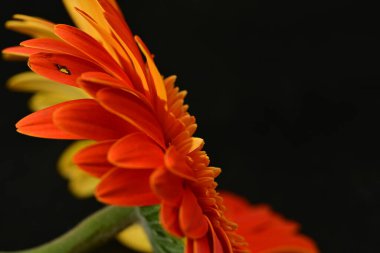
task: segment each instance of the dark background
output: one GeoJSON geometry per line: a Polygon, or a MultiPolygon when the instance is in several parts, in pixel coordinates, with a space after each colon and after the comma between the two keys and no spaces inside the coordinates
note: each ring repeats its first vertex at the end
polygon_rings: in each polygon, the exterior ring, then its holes
{"type": "MultiPolygon", "coordinates": [[[[380,109],[380,10],[362,1],[278,1],[154,0],[129,0],[120,2],[128,21],[134,32],[142,37],[155,55],[158,66],[164,75],[177,74],[180,87],[189,91],[187,101],[199,124],[198,136],[205,138],[207,150],[215,166],[222,166],[223,172],[218,179],[220,189],[230,190],[245,196],[254,203],[267,203],[286,217],[300,222],[304,233],[315,239],[323,253],[378,253],[379,239],[380,157],[379,153],[380,129],[379,113],[380,109]]],[[[10,250],[34,246],[58,236],[101,206],[93,200],[77,200],[66,191],[66,183],[55,170],[57,157],[69,142],[36,139],[15,133],[14,123],[28,112],[26,100],[30,95],[8,92],[2,84],[0,95],[1,156],[0,161],[0,250],[10,250]]],[[[0,2],[1,24],[15,12],[44,17],[56,22],[70,22],[59,1],[35,0],[31,1],[5,0],[0,2]]],[[[25,63],[1,62],[1,83],[14,74],[27,69],[25,63]]],[[[1,29],[1,48],[13,45],[27,38],[1,29]]],[[[124,252],[115,242],[107,252],[124,252]]]]}

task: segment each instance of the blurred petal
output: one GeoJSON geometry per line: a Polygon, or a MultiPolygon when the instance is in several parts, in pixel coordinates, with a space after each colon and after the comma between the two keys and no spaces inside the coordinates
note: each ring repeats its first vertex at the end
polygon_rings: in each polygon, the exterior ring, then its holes
{"type": "Polygon", "coordinates": [[[88,95],[82,90],[76,87],[70,86],[65,85],[48,79],[33,72],[29,71],[27,72],[19,73],[8,79],[7,83],[7,87],[13,91],[30,92],[38,92],[42,91],[44,92],[61,94],[63,97],[67,97],[69,100],[81,98],[88,98],[88,95]]]}
{"type": "Polygon", "coordinates": [[[36,111],[44,109],[53,105],[54,105],[67,101],[72,99],[66,99],[68,98],[56,93],[42,92],[38,92],[30,98],[29,103],[28,101],[29,106],[32,111],[36,111]]]}
{"type": "Polygon", "coordinates": [[[83,199],[86,198],[92,197],[96,188],[97,184],[99,183],[99,179],[91,176],[77,168],[76,169],[74,173],[73,172],[72,178],[69,179],[68,186],[69,190],[75,197],[83,199]]]}
{"type": "Polygon", "coordinates": [[[93,141],[84,140],[82,141],[76,141],[74,142],[65,149],[61,155],[58,161],[58,169],[61,175],[65,178],[70,178],[74,170],[74,167],[78,167],[74,164],[73,159],[74,155],[79,151],[84,148],[94,143],[93,141]]]}
{"type": "Polygon", "coordinates": [[[58,162],[58,170],[62,176],[68,180],[68,187],[70,191],[75,197],[80,198],[85,198],[92,197],[94,193],[96,186],[100,180],[79,169],[73,162],[73,156],[80,150],[94,143],[91,141],[85,140],[87,141],[78,141],[74,142],[64,150],[58,162]]]}
{"type": "Polygon", "coordinates": [[[239,226],[238,232],[247,239],[251,253],[280,253],[284,252],[305,253],[317,253],[319,252],[314,242],[309,238],[299,233],[299,227],[297,223],[284,219],[278,214],[272,211],[269,206],[263,205],[252,205],[245,199],[231,193],[222,192],[222,196],[227,207],[225,214],[236,221],[239,226]]]}
{"type": "Polygon", "coordinates": [[[28,35],[32,37],[33,37],[56,38],[55,33],[54,35],[53,28],[54,24],[46,20],[40,18],[19,14],[17,14],[12,17],[16,20],[11,20],[6,22],[5,25],[6,28],[20,33],[28,35]]]}
{"type": "Polygon", "coordinates": [[[124,245],[130,248],[139,252],[143,252],[148,253],[153,252],[153,250],[148,237],[145,232],[143,228],[140,224],[136,223],[123,230],[121,233],[118,234],[117,239],[124,245]]]}

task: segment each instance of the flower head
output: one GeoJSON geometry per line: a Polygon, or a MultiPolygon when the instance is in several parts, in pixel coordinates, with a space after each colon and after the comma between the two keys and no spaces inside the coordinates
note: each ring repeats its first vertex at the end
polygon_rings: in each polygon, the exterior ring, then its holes
{"type": "Polygon", "coordinates": [[[20,31],[35,24],[42,33],[34,32],[29,34],[39,37],[21,43],[19,47],[9,48],[3,51],[7,56],[27,57],[29,67],[36,73],[58,83],[75,87],[85,92],[87,97],[69,100],[40,110],[20,120],[16,125],[19,132],[29,135],[44,138],[82,140],[92,140],[96,142],[75,154],[74,162],[82,169],[100,179],[95,195],[100,201],[113,205],[134,205],[139,206],[161,204],[161,223],[173,235],[186,238],[186,252],[246,252],[246,244],[244,239],[235,233],[237,226],[225,217],[223,200],[216,191],[215,178],[220,174],[220,168],[209,167],[209,159],[203,148],[203,139],[192,137],[197,127],[194,117],[188,113],[184,100],[186,93],[175,87],[175,77],[163,78],[156,67],[152,55],[139,37],[133,36],[115,2],[103,0],[91,1],[82,0],[72,1],[67,0],[65,3],[79,28],[61,24],[57,25],[35,18],[24,16],[15,16],[20,20],[13,24],[13,28],[20,31]]]}
{"type": "Polygon", "coordinates": [[[318,253],[319,251],[314,242],[309,238],[303,235],[299,234],[299,225],[295,222],[287,220],[280,215],[271,210],[271,208],[267,205],[252,205],[245,199],[232,193],[224,192],[221,194],[227,207],[225,214],[229,217],[236,221],[239,226],[238,231],[248,242],[250,251],[253,253],[283,253],[287,252],[298,253],[318,253]]]}
{"type": "MultiPolygon", "coordinates": [[[[245,237],[249,244],[249,250],[253,253],[316,253],[320,252],[314,242],[309,238],[298,233],[299,227],[297,223],[285,219],[278,214],[272,211],[269,206],[263,205],[253,205],[243,198],[234,194],[227,192],[222,192],[222,196],[227,207],[226,214],[235,220],[239,225],[238,232],[245,237]]],[[[124,244],[140,252],[152,252],[147,236],[141,226],[135,225],[121,233],[118,238],[124,244]]]]}

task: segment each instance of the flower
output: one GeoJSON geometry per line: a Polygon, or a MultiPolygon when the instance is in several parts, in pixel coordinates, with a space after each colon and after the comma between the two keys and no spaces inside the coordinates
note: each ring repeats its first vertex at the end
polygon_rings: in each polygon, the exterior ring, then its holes
{"type": "Polygon", "coordinates": [[[113,205],[128,206],[161,205],[160,218],[162,225],[173,235],[186,238],[186,252],[247,252],[246,244],[243,238],[236,234],[236,224],[228,220],[224,214],[225,207],[222,199],[216,191],[216,184],[214,180],[220,173],[220,168],[209,167],[209,159],[203,148],[204,143],[202,139],[193,137],[196,127],[195,118],[188,113],[184,100],[186,93],[175,87],[175,76],[163,78],[156,67],[152,55],[139,37],[133,36],[115,2],[103,0],[92,1],[82,0],[73,1],[67,0],[65,4],[79,28],[61,24],[55,25],[47,21],[26,16],[16,16],[17,20],[7,26],[22,32],[27,31],[36,38],[22,42],[21,46],[4,49],[4,54],[9,57],[29,57],[28,65],[36,73],[56,82],[75,87],[85,92],[88,97],[66,101],[37,111],[19,121],[16,126],[20,133],[43,138],[82,140],[92,140],[96,142],[75,154],[74,162],[82,169],[100,179],[95,195],[102,202],[113,205]]]}
{"type": "MultiPolygon", "coordinates": [[[[267,205],[253,205],[243,198],[228,192],[223,192],[222,197],[227,208],[225,214],[229,217],[237,222],[239,233],[246,238],[249,244],[249,249],[254,253],[290,252],[297,253],[316,253],[318,250],[314,242],[310,239],[298,233],[299,225],[293,222],[288,221],[272,211],[267,205]]],[[[30,99],[30,106],[32,110],[38,110],[66,101],[83,98],[87,97],[86,93],[76,87],[63,85],[49,80],[32,72],[25,72],[12,77],[8,82],[8,87],[15,91],[32,92],[37,93],[30,99]]],[[[62,176],[68,179],[70,191],[77,197],[84,198],[92,196],[99,180],[86,172],[79,169],[73,162],[73,157],[77,152],[93,143],[93,141],[76,141],[67,148],[61,156],[58,163],[59,170],[62,176]]],[[[146,234],[140,224],[136,223],[121,232],[116,238],[124,245],[140,252],[152,252],[152,248],[146,234]]]]}
{"type": "MultiPolygon", "coordinates": [[[[55,82],[30,71],[18,74],[9,79],[6,86],[11,90],[21,92],[29,92],[34,94],[29,100],[29,106],[32,111],[37,111],[67,101],[79,99],[90,98],[83,90],[73,86],[69,86],[55,82]]],[[[85,198],[93,195],[93,193],[99,180],[86,172],[78,168],[72,161],[74,154],[83,148],[93,143],[93,141],[85,140],[73,142],[63,153],[58,162],[58,168],[61,175],[68,180],[69,184],[68,188],[73,195],[79,198],[85,198]]]]}
{"type": "MultiPolygon", "coordinates": [[[[317,253],[320,252],[314,242],[309,238],[298,233],[299,227],[297,223],[287,220],[275,213],[266,205],[253,205],[243,198],[234,194],[227,192],[221,194],[227,207],[226,211],[226,215],[235,220],[239,226],[238,230],[241,235],[244,236],[249,244],[249,250],[253,253],[317,253]]],[[[143,252],[152,252],[147,236],[139,225],[135,225],[120,234],[119,238],[122,243],[136,250],[143,252]]]]}
{"type": "Polygon", "coordinates": [[[220,195],[222,195],[224,202],[227,207],[225,214],[236,222],[239,226],[238,231],[248,242],[250,251],[253,253],[283,253],[287,252],[296,253],[318,253],[319,251],[314,242],[309,238],[303,235],[299,234],[299,224],[285,219],[278,214],[272,211],[268,205],[252,205],[245,199],[232,193],[224,192],[220,195]]]}

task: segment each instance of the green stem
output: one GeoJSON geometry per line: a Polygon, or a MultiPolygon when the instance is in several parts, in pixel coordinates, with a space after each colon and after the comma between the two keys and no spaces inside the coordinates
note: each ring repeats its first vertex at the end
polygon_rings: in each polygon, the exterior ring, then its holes
{"type": "Polygon", "coordinates": [[[136,209],[132,207],[119,207],[109,206],[95,213],[84,220],[71,230],[65,234],[47,243],[37,247],[20,251],[0,252],[1,253],[84,253],[106,242],[111,239],[122,230],[138,220],[138,217],[136,213],[136,209]]]}

